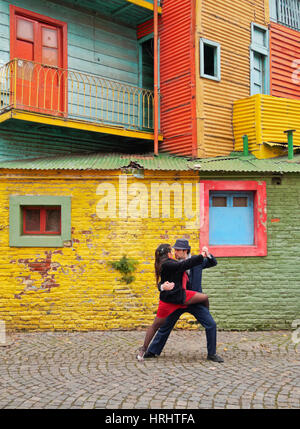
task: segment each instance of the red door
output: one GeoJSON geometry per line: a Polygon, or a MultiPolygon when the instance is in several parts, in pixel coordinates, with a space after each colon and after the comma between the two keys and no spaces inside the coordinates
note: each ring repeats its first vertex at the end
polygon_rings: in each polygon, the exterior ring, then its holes
{"type": "Polygon", "coordinates": [[[13,25],[13,30],[11,33],[11,58],[15,59],[13,67],[13,74],[15,77],[14,87],[15,103],[17,108],[54,115],[62,115],[66,113],[66,91],[67,75],[63,68],[65,56],[63,50],[63,29],[61,25],[57,25],[52,22],[48,22],[35,14],[30,17],[29,12],[24,14],[14,10],[13,25]]]}

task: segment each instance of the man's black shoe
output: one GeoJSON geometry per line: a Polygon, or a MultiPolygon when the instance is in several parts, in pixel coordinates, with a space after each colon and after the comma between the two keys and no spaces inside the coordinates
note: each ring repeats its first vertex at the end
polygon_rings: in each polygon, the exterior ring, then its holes
{"type": "Polygon", "coordinates": [[[156,355],[148,351],[146,351],[144,355],[144,359],[149,358],[155,358],[156,356],[156,355]]]}
{"type": "Polygon", "coordinates": [[[210,360],[214,362],[223,363],[224,361],[219,355],[215,354],[213,355],[207,355],[207,360],[210,360]]]}

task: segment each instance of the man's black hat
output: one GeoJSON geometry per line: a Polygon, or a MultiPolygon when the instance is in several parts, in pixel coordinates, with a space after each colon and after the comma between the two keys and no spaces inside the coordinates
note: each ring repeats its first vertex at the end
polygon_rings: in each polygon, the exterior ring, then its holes
{"type": "Polygon", "coordinates": [[[190,253],[191,248],[187,239],[177,239],[173,247],[174,249],[181,250],[188,250],[190,253]]]}

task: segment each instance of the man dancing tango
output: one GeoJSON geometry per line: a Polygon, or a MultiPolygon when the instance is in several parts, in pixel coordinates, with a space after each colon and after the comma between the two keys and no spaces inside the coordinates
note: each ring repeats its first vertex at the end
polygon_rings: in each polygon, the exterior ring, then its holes
{"type": "MultiPolygon", "coordinates": [[[[201,304],[193,304],[185,308],[176,310],[171,314],[168,317],[164,325],[159,329],[144,356],[144,358],[153,358],[161,354],[171,332],[179,318],[183,313],[187,312],[193,315],[201,325],[205,328],[207,344],[207,359],[216,362],[221,363],[225,361],[220,356],[216,354],[216,348],[217,326],[207,307],[201,304]]],[[[203,263],[190,269],[187,273],[189,278],[187,285],[187,289],[193,290],[202,293],[202,289],[201,285],[202,279],[202,270],[208,268],[212,267],[217,265],[217,261],[208,251],[207,247],[202,247],[202,254],[204,258],[203,263]]],[[[182,260],[187,259],[190,255],[191,248],[187,239],[178,239],[173,247],[175,251],[175,258],[178,260],[182,260]]],[[[161,291],[163,289],[163,285],[159,285],[161,291]]]]}

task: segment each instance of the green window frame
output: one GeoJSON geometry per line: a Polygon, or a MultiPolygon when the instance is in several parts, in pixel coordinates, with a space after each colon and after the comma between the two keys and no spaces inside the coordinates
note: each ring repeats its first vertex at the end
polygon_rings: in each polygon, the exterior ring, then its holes
{"type": "Polygon", "coordinates": [[[27,196],[11,195],[9,199],[9,247],[64,247],[71,239],[71,196],[27,196]],[[22,230],[23,217],[22,216],[22,208],[25,206],[61,206],[61,234],[52,236],[48,235],[23,235],[22,230]]]}

